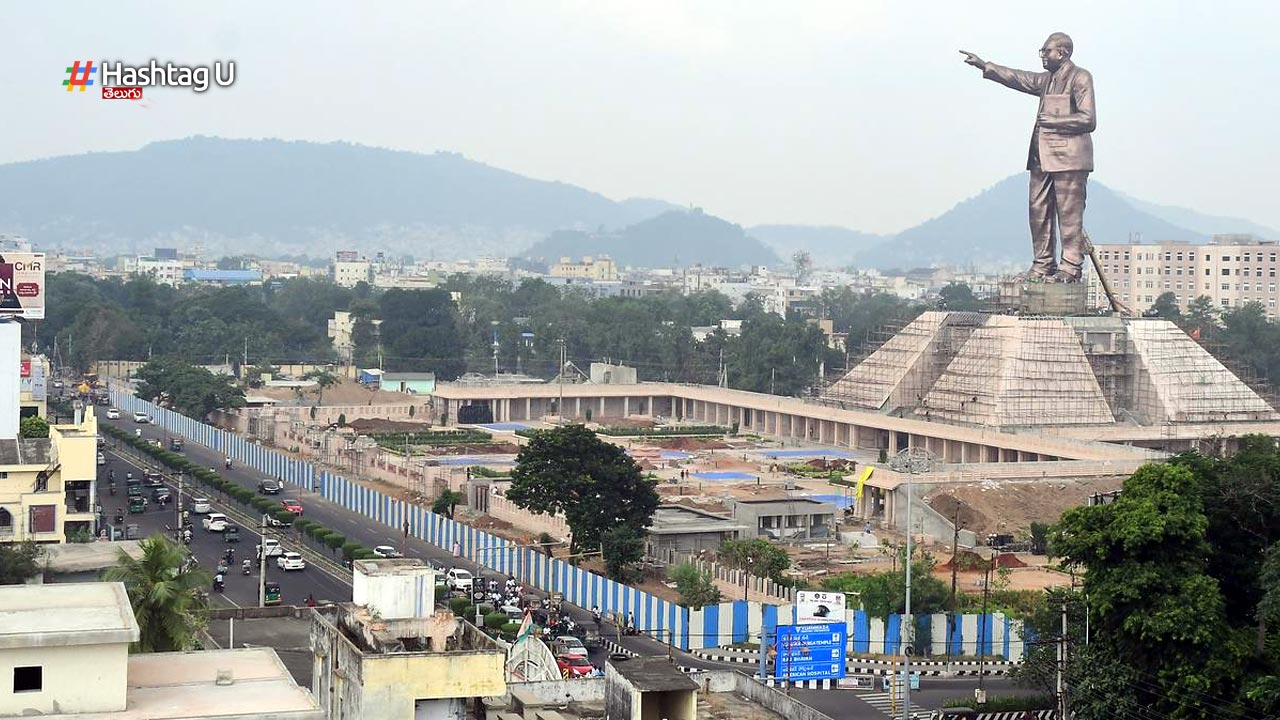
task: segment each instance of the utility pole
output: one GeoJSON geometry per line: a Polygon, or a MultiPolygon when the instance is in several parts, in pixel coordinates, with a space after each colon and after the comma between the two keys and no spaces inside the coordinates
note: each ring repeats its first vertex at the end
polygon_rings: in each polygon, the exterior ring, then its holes
{"type": "Polygon", "coordinates": [[[247,336],[245,336],[244,340],[242,360],[242,367],[248,367],[247,344],[247,336]]]}
{"type": "Polygon", "coordinates": [[[898,453],[890,463],[891,469],[899,473],[907,473],[906,496],[906,535],[905,578],[905,611],[903,617],[908,624],[908,632],[904,632],[904,642],[908,643],[903,656],[903,695],[902,720],[911,719],[910,686],[910,657],[914,650],[915,620],[912,614],[912,509],[914,489],[914,478],[916,474],[929,472],[933,469],[934,457],[926,448],[911,447],[898,453]]]}
{"type": "Polygon", "coordinates": [[[1064,592],[1061,607],[1061,636],[1058,643],[1056,688],[1058,707],[1058,718],[1067,719],[1067,702],[1065,681],[1064,677],[1066,660],[1067,624],[1067,594],[1064,592]]]}
{"type": "Polygon", "coordinates": [[[560,346],[560,359],[558,375],[559,392],[557,406],[556,410],[557,420],[563,419],[563,408],[564,398],[563,394],[564,370],[566,363],[566,340],[562,337],[558,339],[560,346]]]}
{"type": "Polygon", "coordinates": [[[949,655],[957,654],[951,646],[951,639],[954,634],[954,630],[957,608],[956,604],[957,592],[958,556],[958,542],[960,505],[957,499],[953,519],[953,555],[951,561],[952,568],[951,577],[951,587],[949,607],[950,613],[948,620],[948,628],[949,632],[946,644],[949,655]]]}
{"type": "Polygon", "coordinates": [[[259,607],[265,607],[265,576],[267,549],[265,542],[267,535],[267,514],[262,514],[259,550],[259,607]]]}
{"type": "Polygon", "coordinates": [[[775,393],[776,368],[771,368],[770,391],[771,396],[775,393]]]}
{"type": "Polygon", "coordinates": [[[979,622],[979,633],[977,653],[979,657],[978,686],[975,692],[975,698],[979,704],[985,704],[986,700],[984,686],[985,646],[987,641],[986,634],[986,627],[988,607],[990,577],[992,566],[995,562],[995,555],[986,564],[984,571],[983,600],[983,607],[979,622]]]}

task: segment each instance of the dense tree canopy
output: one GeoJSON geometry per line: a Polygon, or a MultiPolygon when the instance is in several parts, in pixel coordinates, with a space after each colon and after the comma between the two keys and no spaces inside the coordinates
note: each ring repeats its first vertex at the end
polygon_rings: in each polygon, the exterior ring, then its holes
{"type": "Polygon", "coordinates": [[[159,398],[177,411],[194,418],[204,418],[214,410],[240,407],[244,405],[244,392],[229,375],[216,375],[205,368],[171,358],[163,358],[149,362],[137,370],[135,376],[140,382],[137,389],[137,396],[149,400],[159,398]]]}
{"type": "Polygon", "coordinates": [[[583,426],[575,424],[536,433],[519,452],[511,483],[506,496],[517,505],[537,513],[563,514],[572,532],[572,547],[575,552],[599,549],[605,532],[613,528],[627,527],[639,533],[648,525],[659,503],[655,480],[643,476],[639,467],[623,448],[602,440],[583,426]]]}
{"type": "MultiPolygon", "coordinates": [[[[1037,637],[1052,641],[1060,632],[1059,604],[1068,599],[1074,609],[1068,636],[1073,644],[1070,683],[1085,690],[1070,698],[1074,716],[1086,720],[1113,717],[1118,699],[1170,718],[1273,718],[1280,708],[1280,593],[1280,451],[1268,436],[1241,437],[1236,454],[1224,458],[1185,453],[1162,465],[1146,465],[1127,479],[1115,503],[1073,509],[1065,513],[1050,535],[1051,550],[1067,565],[1083,572],[1083,596],[1049,596],[1043,611],[1028,621],[1037,637]],[[1081,643],[1084,604],[1091,619],[1091,643],[1086,647],[1081,643]]],[[[1043,680],[1051,675],[1054,648],[1048,644],[1030,649],[1026,675],[1043,680]]]]}

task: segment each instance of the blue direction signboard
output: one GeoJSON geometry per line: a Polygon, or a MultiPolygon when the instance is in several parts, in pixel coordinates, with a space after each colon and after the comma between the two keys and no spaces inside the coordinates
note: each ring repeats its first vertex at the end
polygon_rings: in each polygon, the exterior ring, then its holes
{"type": "Polygon", "coordinates": [[[805,680],[835,679],[844,677],[846,662],[847,626],[841,622],[777,626],[775,669],[775,678],[794,681],[805,680]]]}

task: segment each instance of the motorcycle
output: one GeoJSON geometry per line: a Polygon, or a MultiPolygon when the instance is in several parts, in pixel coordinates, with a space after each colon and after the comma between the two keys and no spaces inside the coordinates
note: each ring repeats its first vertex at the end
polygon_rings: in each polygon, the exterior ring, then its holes
{"type": "Polygon", "coordinates": [[[112,481],[109,485],[109,494],[113,496],[117,494],[117,488],[115,483],[112,481]]]}
{"type": "Polygon", "coordinates": [[[232,461],[229,457],[225,459],[225,467],[229,470],[232,466],[232,461]]]}
{"type": "Polygon", "coordinates": [[[221,574],[214,577],[213,588],[215,592],[223,592],[225,588],[225,584],[221,574]]]}
{"type": "Polygon", "coordinates": [[[182,534],[182,541],[184,545],[190,545],[192,541],[192,532],[189,530],[184,530],[182,534]]]}
{"type": "Polygon", "coordinates": [[[220,560],[218,564],[216,569],[218,575],[225,575],[229,568],[225,560],[220,560]]]}
{"type": "Polygon", "coordinates": [[[251,574],[252,570],[252,563],[249,559],[245,559],[242,563],[242,570],[243,574],[247,576],[251,574]]]}

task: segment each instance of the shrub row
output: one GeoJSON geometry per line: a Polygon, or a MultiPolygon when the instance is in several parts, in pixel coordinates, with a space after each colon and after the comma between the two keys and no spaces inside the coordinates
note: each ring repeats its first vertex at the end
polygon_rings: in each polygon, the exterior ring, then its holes
{"type": "Polygon", "coordinates": [[[181,455],[151,444],[113,426],[103,424],[99,427],[109,435],[127,444],[172,470],[185,473],[204,486],[219,490],[242,505],[253,508],[258,515],[265,514],[282,523],[292,523],[293,529],[335,552],[341,550],[345,560],[358,560],[376,557],[371,549],[353,541],[313,520],[299,518],[295,520],[295,516],[275,501],[223,478],[215,470],[200,466],[181,455]]]}

